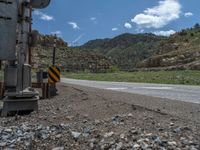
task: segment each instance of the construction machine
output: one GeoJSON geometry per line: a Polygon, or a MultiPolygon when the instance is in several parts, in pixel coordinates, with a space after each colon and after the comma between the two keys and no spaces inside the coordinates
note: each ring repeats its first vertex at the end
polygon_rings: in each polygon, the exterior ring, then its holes
{"type": "Polygon", "coordinates": [[[38,111],[38,104],[39,94],[36,90],[32,88],[31,83],[31,48],[34,44],[37,37],[36,32],[33,32],[31,28],[32,24],[32,9],[40,9],[44,8],[48,6],[51,0],[1,0],[0,3],[0,61],[4,61],[6,65],[4,71],[4,82],[5,92],[3,102],[3,108],[1,114],[3,116],[7,116],[10,112],[29,111],[38,111]]]}

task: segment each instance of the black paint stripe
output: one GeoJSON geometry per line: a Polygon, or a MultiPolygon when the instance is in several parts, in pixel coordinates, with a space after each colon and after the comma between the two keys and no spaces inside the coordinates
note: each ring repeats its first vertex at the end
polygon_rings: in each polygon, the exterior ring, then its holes
{"type": "Polygon", "coordinates": [[[53,67],[50,67],[51,72],[57,76],[59,79],[60,77],[60,73],[57,69],[56,71],[57,68],[53,67]]]}
{"type": "Polygon", "coordinates": [[[52,67],[50,67],[50,71],[59,79],[60,79],[60,76],[54,71],[52,67]]]}
{"type": "Polygon", "coordinates": [[[56,70],[56,73],[60,75],[61,73],[60,68],[59,67],[51,66],[50,66],[55,72],[56,70]]]}
{"type": "Polygon", "coordinates": [[[53,82],[57,82],[56,79],[54,79],[49,73],[49,77],[53,82]]]}
{"type": "Polygon", "coordinates": [[[56,77],[58,76],[56,76],[50,71],[49,73],[51,77],[52,77],[57,81],[61,80],[56,77]]]}

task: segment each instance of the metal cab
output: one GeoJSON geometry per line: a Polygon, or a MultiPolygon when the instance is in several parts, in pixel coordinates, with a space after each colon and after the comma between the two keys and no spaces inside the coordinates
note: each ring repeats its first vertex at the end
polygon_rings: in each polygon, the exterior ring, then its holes
{"type": "Polygon", "coordinates": [[[16,48],[16,30],[17,24],[18,10],[17,1],[15,0],[1,0],[0,3],[0,60],[15,60],[16,58],[15,50],[16,48]]]}

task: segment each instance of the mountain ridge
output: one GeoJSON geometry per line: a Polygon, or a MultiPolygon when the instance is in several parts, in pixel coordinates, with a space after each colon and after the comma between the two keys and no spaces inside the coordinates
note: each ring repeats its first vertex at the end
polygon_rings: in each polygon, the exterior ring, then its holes
{"type": "MultiPolygon", "coordinates": [[[[137,34],[125,33],[117,36],[113,38],[109,38],[92,40],[87,42],[81,46],[73,47],[68,47],[68,45],[65,41],[58,37],[57,44],[57,62],[63,70],[72,72],[83,71],[87,70],[91,72],[105,72],[113,67],[123,71],[146,70],[164,70],[185,69],[200,70],[200,25],[196,24],[193,28],[185,29],[170,36],[171,37],[158,36],[151,33],[137,34]]],[[[46,68],[51,62],[51,58],[53,46],[53,36],[49,35],[40,35],[40,39],[38,44],[36,48],[34,48],[33,59],[34,64],[35,68],[46,68]]]]}
{"type": "Polygon", "coordinates": [[[161,36],[157,36],[153,34],[149,33],[143,34],[135,34],[125,33],[110,39],[99,39],[90,41],[83,45],[75,48],[84,51],[93,51],[104,55],[107,57],[111,60],[112,64],[117,66],[122,70],[130,70],[136,67],[137,62],[145,59],[151,56],[156,52],[159,50],[155,47],[157,47],[161,41],[166,39],[166,37],[161,36]]]}
{"type": "Polygon", "coordinates": [[[164,70],[185,69],[189,69],[196,70],[200,69],[200,25],[195,23],[195,26],[191,28],[185,29],[170,36],[171,37],[158,36],[151,33],[137,34],[124,33],[113,38],[91,40],[81,46],[75,48],[82,51],[93,51],[102,54],[107,57],[111,60],[112,64],[118,67],[122,70],[128,71],[142,69],[151,70],[164,70]]]}

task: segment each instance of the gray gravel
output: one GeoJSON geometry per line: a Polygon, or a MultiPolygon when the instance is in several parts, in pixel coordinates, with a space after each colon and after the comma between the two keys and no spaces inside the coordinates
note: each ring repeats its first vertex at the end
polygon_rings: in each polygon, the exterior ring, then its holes
{"type": "Polygon", "coordinates": [[[168,131],[165,131],[165,129],[159,128],[157,133],[152,133],[143,129],[139,127],[133,127],[129,128],[125,131],[118,132],[113,130],[117,126],[124,126],[127,120],[134,118],[127,115],[121,115],[105,120],[100,120],[98,124],[93,121],[88,122],[88,120],[83,121],[86,123],[81,122],[77,122],[65,124],[59,124],[47,126],[40,124],[35,125],[31,125],[27,123],[24,123],[18,126],[0,127],[0,148],[27,149],[50,149],[54,150],[75,149],[111,149],[115,150],[128,149],[142,149],[146,150],[155,149],[163,149],[161,150],[169,149],[196,150],[200,149],[200,145],[199,141],[192,136],[192,132],[190,128],[186,127],[177,127],[173,122],[169,126],[168,131]],[[111,129],[108,133],[99,129],[99,126],[105,127],[109,127],[111,129]]]}
{"type": "Polygon", "coordinates": [[[178,113],[182,111],[182,105],[189,111],[185,111],[185,115],[189,116],[193,112],[199,110],[199,105],[188,104],[165,100],[165,104],[161,99],[159,105],[155,105],[158,99],[152,99],[151,105],[144,102],[150,97],[141,97],[138,95],[126,94],[126,96],[122,93],[99,90],[77,86],[67,85],[58,85],[60,95],[50,100],[41,100],[39,103],[39,114],[34,112],[27,116],[17,116],[5,118],[0,118],[0,149],[22,149],[33,150],[37,149],[52,150],[90,149],[96,150],[100,149],[121,150],[138,150],[142,149],[147,150],[200,150],[200,122],[194,118],[184,117],[184,115],[175,114],[172,110],[169,114],[169,110],[175,109],[169,104],[174,104],[178,113]],[[124,100],[120,100],[122,96],[124,100]],[[132,101],[128,101],[130,97],[132,101]],[[145,103],[138,103],[142,101],[145,103]]]}

